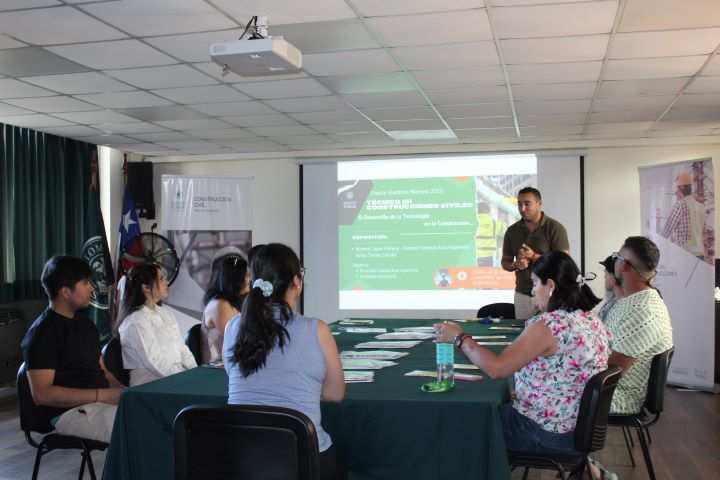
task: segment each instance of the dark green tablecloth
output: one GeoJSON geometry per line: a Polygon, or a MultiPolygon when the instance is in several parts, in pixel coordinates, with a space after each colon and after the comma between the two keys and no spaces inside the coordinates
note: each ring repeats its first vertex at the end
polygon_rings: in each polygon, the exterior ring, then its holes
{"type": "MultiPolygon", "coordinates": [[[[336,455],[347,465],[352,479],[508,479],[509,475],[497,409],[509,396],[508,380],[457,381],[454,391],[434,395],[420,391],[420,385],[432,379],[402,375],[414,369],[435,370],[434,347],[430,339],[421,344],[409,350],[410,355],[398,360],[398,365],[377,371],[374,383],[348,385],[345,399],[340,405],[322,404],[322,424],[332,438],[336,455]]],[[[223,369],[198,368],[124,391],[119,406],[103,475],[104,479],[158,480],[172,478],[172,424],[177,413],[185,406],[195,404],[224,404],[227,400],[227,377],[223,369]]],[[[358,334],[343,332],[335,337],[341,351],[350,349],[358,342],[372,340],[375,334],[358,334]]],[[[374,327],[431,325],[433,321],[403,320],[375,320],[374,327]]],[[[465,324],[466,331],[475,334],[506,334],[511,340],[517,332],[490,331],[485,325],[465,324]]],[[[456,363],[469,363],[463,354],[456,355],[456,363]]],[[[498,351],[505,347],[493,347],[498,351]]]]}

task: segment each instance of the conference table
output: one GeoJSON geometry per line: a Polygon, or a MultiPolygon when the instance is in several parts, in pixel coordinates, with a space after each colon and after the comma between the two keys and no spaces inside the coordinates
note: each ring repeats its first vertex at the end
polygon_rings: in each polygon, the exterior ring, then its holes
{"type": "MultiPolygon", "coordinates": [[[[408,350],[408,356],[395,360],[398,364],[375,371],[374,382],[348,384],[345,398],[341,404],[322,403],[322,425],[332,438],[335,454],[348,468],[352,480],[456,479],[508,479],[509,475],[498,409],[509,397],[511,379],[493,380],[486,376],[480,381],[455,380],[455,389],[442,393],[421,392],[420,386],[432,378],[404,376],[412,370],[435,370],[435,347],[431,340],[425,340],[408,350]]],[[[173,470],[172,449],[172,430],[174,418],[183,407],[195,404],[225,404],[227,400],[227,375],[223,369],[203,366],[124,391],[119,404],[103,476],[105,480],[124,479],[141,480],[171,479],[173,470]]],[[[344,325],[332,324],[339,351],[354,350],[357,343],[374,340],[376,333],[349,333],[344,325]]],[[[463,328],[472,335],[506,335],[507,342],[513,340],[520,330],[494,330],[493,326],[520,327],[519,321],[506,321],[498,325],[483,325],[476,322],[463,323],[463,328]]],[[[389,332],[398,327],[431,325],[437,320],[375,320],[371,327],[387,328],[389,332]]],[[[465,356],[456,351],[455,363],[469,363],[465,356]]],[[[478,370],[460,370],[464,373],[481,374],[478,370]]],[[[499,353],[505,346],[489,346],[499,353]]]]}

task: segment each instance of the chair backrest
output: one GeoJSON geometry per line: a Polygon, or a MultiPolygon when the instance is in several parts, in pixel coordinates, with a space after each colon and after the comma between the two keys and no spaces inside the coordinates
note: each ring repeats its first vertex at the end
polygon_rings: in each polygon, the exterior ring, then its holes
{"type": "Polygon", "coordinates": [[[648,382],[646,397],[644,405],[649,412],[654,414],[662,412],[664,405],[664,401],[665,391],[670,363],[674,353],[675,348],[671,347],[670,349],[654,356],[651,364],[648,382]]]}
{"type": "Polygon", "coordinates": [[[192,326],[187,332],[184,340],[186,345],[189,349],[193,355],[198,365],[202,364],[201,359],[202,332],[201,329],[202,323],[197,323],[192,326]]]}
{"type": "Polygon", "coordinates": [[[27,376],[25,363],[22,363],[17,374],[17,385],[19,401],[20,424],[23,431],[27,433],[32,432],[47,433],[55,429],[50,422],[50,419],[57,415],[56,410],[51,408],[39,406],[34,403],[30,386],[27,376]]]}
{"type": "Polygon", "coordinates": [[[173,432],[174,479],[178,480],[226,478],[276,480],[282,479],[315,480],[318,475],[318,444],[316,431],[310,419],[302,413],[288,408],[252,405],[193,405],[183,409],[176,417],[173,432]]]}
{"type": "Polygon", "coordinates": [[[514,304],[510,303],[493,303],[484,306],[479,309],[477,313],[477,318],[491,317],[496,318],[515,319],[515,313],[514,304]]]}
{"type": "Polygon", "coordinates": [[[598,373],[591,378],[586,385],[581,398],[574,435],[574,446],[577,451],[590,452],[603,449],[608,426],[608,419],[611,401],[616,386],[620,378],[621,369],[616,366],[609,366],[607,370],[598,373]]]}
{"type": "Polygon", "coordinates": [[[130,380],[129,370],[124,368],[122,356],[122,350],[119,336],[115,336],[102,348],[102,353],[105,366],[124,386],[129,386],[130,380]]]}

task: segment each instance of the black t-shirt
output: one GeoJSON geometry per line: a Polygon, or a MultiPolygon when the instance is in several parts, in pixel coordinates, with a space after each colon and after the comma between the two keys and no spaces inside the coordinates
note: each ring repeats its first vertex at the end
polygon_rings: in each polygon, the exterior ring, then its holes
{"type": "MultiPolygon", "coordinates": [[[[109,384],[98,362],[101,354],[98,328],[84,315],[79,313],[73,318],[67,318],[47,308],[35,321],[26,334],[21,344],[27,370],[44,369],[55,369],[54,385],[73,388],[108,388],[109,384]]],[[[68,409],[47,408],[50,419],[68,409]]]]}

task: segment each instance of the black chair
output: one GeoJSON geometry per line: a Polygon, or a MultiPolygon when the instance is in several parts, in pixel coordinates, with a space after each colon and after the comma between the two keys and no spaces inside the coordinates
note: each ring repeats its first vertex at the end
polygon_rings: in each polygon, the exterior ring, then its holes
{"type": "Polygon", "coordinates": [[[125,369],[123,364],[121,344],[119,336],[115,336],[103,347],[102,354],[105,366],[124,386],[129,386],[130,380],[129,370],[125,369]]]}
{"type": "Polygon", "coordinates": [[[636,429],[650,479],[654,480],[655,476],[648,445],[650,441],[649,427],[657,423],[664,408],[664,400],[669,368],[675,350],[674,347],[654,356],[651,364],[648,381],[648,386],[645,401],[640,412],[636,414],[623,415],[615,414],[609,417],[609,425],[622,427],[627,448],[634,468],[635,462],[631,447],[631,427],[636,429]]]}
{"type": "Polygon", "coordinates": [[[523,480],[527,479],[528,473],[531,468],[554,470],[558,472],[558,478],[565,480],[565,472],[581,472],[586,468],[592,478],[588,458],[589,453],[604,448],[607,429],[610,405],[613,393],[620,377],[620,367],[610,365],[608,369],[595,375],[588,381],[581,398],[573,442],[578,455],[564,454],[541,454],[512,451],[507,452],[511,471],[518,467],[525,467],[523,480]]]}
{"type": "Polygon", "coordinates": [[[510,303],[492,303],[482,307],[478,310],[476,318],[481,318],[488,317],[510,319],[515,319],[515,313],[514,304],[510,303]]]}
{"type": "Polygon", "coordinates": [[[201,365],[201,352],[202,338],[201,323],[197,323],[192,326],[187,332],[184,340],[186,345],[189,349],[193,355],[198,365],[201,365]]]}
{"type": "Polygon", "coordinates": [[[220,406],[194,405],[185,408],[176,416],[173,429],[174,479],[180,480],[260,479],[267,480],[293,479],[302,480],[316,480],[319,473],[319,451],[316,431],[310,419],[302,413],[288,408],[252,405],[224,405],[220,406]]]}
{"type": "Polygon", "coordinates": [[[80,449],[82,457],[78,479],[83,479],[86,463],[92,480],[96,480],[91,454],[93,450],[103,451],[108,447],[107,443],[75,436],[50,433],[54,429],[41,410],[46,407],[39,407],[34,403],[27,375],[25,364],[23,363],[18,370],[17,379],[17,385],[19,397],[20,423],[28,443],[37,449],[32,478],[33,480],[37,479],[42,456],[51,451],[62,449],[80,449]],[[45,434],[38,444],[32,437],[31,432],[45,434]]]}

